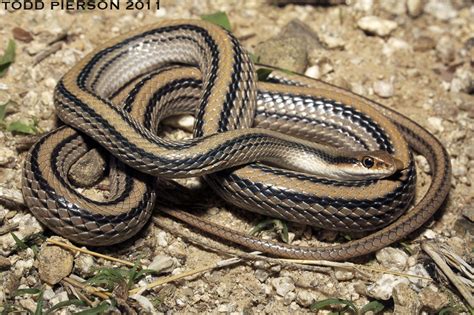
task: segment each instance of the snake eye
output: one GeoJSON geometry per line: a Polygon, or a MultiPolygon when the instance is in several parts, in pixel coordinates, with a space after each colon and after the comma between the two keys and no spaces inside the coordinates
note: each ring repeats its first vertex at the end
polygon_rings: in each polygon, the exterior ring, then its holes
{"type": "Polygon", "coordinates": [[[369,168],[373,167],[374,165],[374,159],[372,157],[366,156],[362,158],[362,163],[364,167],[369,168]]]}

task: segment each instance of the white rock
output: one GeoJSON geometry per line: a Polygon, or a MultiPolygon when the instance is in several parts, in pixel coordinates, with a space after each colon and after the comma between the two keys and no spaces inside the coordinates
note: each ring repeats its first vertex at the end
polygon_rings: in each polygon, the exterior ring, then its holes
{"type": "Polygon", "coordinates": [[[441,37],[436,45],[436,51],[437,55],[441,60],[443,63],[448,64],[455,59],[455,47],[456,43],[455,42],[451,36],[446,35],[441,37]]]}
{"type": "Polygon", "coordinates": [[[394,92],[394,88],[392,83],[388,81],[380,80],[378,80],[373,83],[373,89],[376,94],[381,97],[385,98],[389,98],[393,96],[394,92]]]}
{"type": "Polygon", "coordinates": [[[433,129],[434,130],[438,132],[443,132],[444,130],[444,128],[442,124],[443,121],[442,118],[438,117],[429,117],[427,120],[428,123],[433,129]]]}
{"type": "Polygon", "coordinates": [[[94,267],[94,260],[92,256],[90,255],[81,254],[75,258],[75,265],[74,263],[75,270],[77,270],[81,276],[85,277],[90,276],[93,274],[94,270],[93,265],[94,267]]]}
{"type": "Polygon", "coordinates": [[[366,32],[377,35],[383,37],[388,35],[398,27],[397,23],[393,21],[380,18],[376,16],[366,16],[362,18],[357,22],[358,27],[366,32]]]}
{"type": "Polygon", "coordinates": [[[406,0],[383,0],[385,1],[380,1],[380,4],[382,8],[386,11],[391,13],[395,15],[401,15],[405,14],[407,8],[406,5],[406,0]]]}
{"type": "Polygon", "coordinates": [[[396,38],[391,37],[384,45],[382,52],[386,55],[389,56],[398,51],[403,51],[412,52],[413,50],[412,46],[408,43],[402,39],[396,38]]]}
{"type": "Polygon", "coordinates": [[[305,75],[312,78],[318,79],[322,76],[321,75],[320,71],[319,66],[315,65],[308,67],[306,71],[305,70],[305,75]]]}
{"type": "Polygon", "coordinates": [[[267,279],[269,275],[266,271],[261,269],[257,269],[254,274],[257,279],[261,282],[263,282],[267,279]]]}
{"type": "Polygon", "coordinates": [[[272,284],[276,291],[278,295],[282,296],[283,297],[287,294],[295,289],[295,286],[293,280],[289,277],[280,277],[272,280],[272,284]]]}
{"type": "Polygon", "coordinates": [[[339,37],[324,33],[319,36],[320,40],[326,48],[331,49],[343,49],[345,46],[345,41],[339,37]]]}
{"type": "Polygon", "coordinates": [[[51,287],[49,287],[45,289],[43,293],[43,298],[48,301],[52,299],[55,295],[55,294],[51,287]]]}
{"type": "Polygon", "coordinates": [[[315,299],[312,293],[306,290],[302,290],[297,293],[296,301],[300,304],[300,305],[305,307],[309,306],[313,303],[315,299]]]}
{"type": "Polygon", "coordinates": [[[171,257],[163,255],[157,255],[153,260],[148,267],[148,268],[157,272],[171,272],[172,270],[175,266],[175,262],[171,257]]]}
{"type": "Polygon", "coordinates": [[[412,17],[417,17],[421,14],[423,10],[424,0],[407,0],[406,6],[407,5],[408,14],[412,17]]]}
{"type": "Polygon", "coordinates": [[[464,92],[469,94],[473,92],[474,92],[474,72],[472,71],[470,66],[468,67],[461,67],[457,68],[454,77],[451,82],[450,86],[450,90],[453,92],[464,92]]]}
{"type": "Polygon", "coordinates": [[[159,231],[156,236],[156,240],[159,246],[162,247],[167,247],[168,245],[167,233],[164,231],[159,231]]]}
{"type": "Polygon", "coordinates": [[[356,10],[368,12],[368,11],[372,10],[374,0],[358,0],[357,1],[354,6],[354,7],[356,10]]]}
{"type": "Polygon", "coordinates": [[[409,284],[409,280],[404,277],[400,277],[389,274],[383,274],[376,282],[372,284],[367,287],[367,291],[368,295],[374,298],[383,300],[387,300],[391,298],[393,290],[396,286],[402,283],[409,284]]]}
{"type": "MultiPolygon", "coordinates": [[[[422,264],[417,264],[408,269],[407,273],[410,274],[426,278],[431,278],[429,274],[422,264]]],[[[410,277],[409,280],[412,283],[419,289],[421,289],[428,286],[431,282],[430,280],[426,280],[421,278],[410,277]]]]}
{"type": "Polygon", "coordinates": [[[363,84],[355,82],[351,82],[353,83],[350,83],[350,90],[355,93],[361,95],[365,95],[367,93],[366,89],[363,84]]]}
{"type": "Polygon", "coordinates": [[[431,240],[436,239],[438,236],[438,234],[432,230],[430,229],[428,229],[421,235],[425,238],[431,240]]]}
{"type": "Polygon", "coordinates": [[[53,89],[56,85],[57,83],[55,79],[51,77],[50,77],[44,80],[44,82],[45,86],[51,89],[53,89]]]}
{"type": "Polygon", "coordinates": [[[50,303],[51,305],[55,305],[55,304],[69,300],[69,299],[68,295],[66,291],[64,291],[57,294],[52,298],[51,297],[50,303]]]}
{"type": "Polygon", "coordinates": [[[376,253],[376,259],[386,268],[394,268],[400,271],[403,271],[407,265],[408,255],[402,250],[390,247],[387,247],[380,250],[376,253]]]}
{"type": "Polygon", "coordinates": [[[350,271],[339,269],[340,270],[336,270],[334,273],[335,278],[339,281],[345,281],[352,280],[354,277],[354,273],[351,271],[350,271]]]}
{"type": "Polygon", "coordinates": [[[3,147],[1,151],[0,152],[0,166],[5,166],[10,163],[12,163],[15,159],[16,155],[15,151],[12,150],[7,147],[3,147]]]}
{"type": "Polygon", "coordinates": [[[457,16],[458,12],[454,9],[450,0],[431,0],[425,5],[424,10],[425,12],[441,20],[448,20],[457,16]]]}
{"type": "Polygon", "coordinates": [[[296,293],[291,291],[289,292],[284,296],[283,303],[284,305],[288,305],[292,303],[295,299],[296,297],[296,293]]]}

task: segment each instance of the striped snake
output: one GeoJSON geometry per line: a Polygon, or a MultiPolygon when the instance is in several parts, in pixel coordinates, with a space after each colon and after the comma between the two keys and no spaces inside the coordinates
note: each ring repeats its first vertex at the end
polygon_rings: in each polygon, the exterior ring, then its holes
{"type": "Polygon", "coordinates": [[[411,120],[379,104],[332,85],[294,74],[274,70],[265,82],[256,82],[255,67],[236,38],[221,28],[203,21],[173,20],[143,28],[105,43],[76,64],[58,83],[54,95],[57,114],[66,125],[43,136],[29,151],[24,168],[23,191],[27,204],[37,219],[55,232],[78,243],[93,245],[111,245],[129,238],[140,230],[150,217],[155,201],[155,176],[166,179],[203,176],[209,186],[225,200],[241,208],[274,217],[331,230],[352,232],[375,231],[367,236],[346,243],[317,247],[304,247],[263,240],[216,224],[184,211],[166,209],[167,213],[204,231],[253,249],[283,257],[340,260],[373,252],[402,238],[425,223],[443,203],[450,188],[450,162],[445,149],[430,133],[411,120]],[[93,200],[79,193],[68,177],[69,170],[96,142],[111,153],[109,197],[103,201],[93,200]],[[159,122],[175,114],[194,114],[195,120],[192,139],[176,141],[157,136],[159,122]],[[431,166],[432,180],[428,192],[411,211],[407,210],[414,196],[416,171],[410,148],[425,156],[431,166]]]}

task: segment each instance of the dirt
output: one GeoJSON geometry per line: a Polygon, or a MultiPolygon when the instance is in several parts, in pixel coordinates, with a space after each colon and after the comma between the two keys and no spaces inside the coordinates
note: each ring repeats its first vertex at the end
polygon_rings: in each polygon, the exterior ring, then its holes
{"type": "MultiPolygon", "coordinates": [[[[474,208],[473,184],[474,180],[474,6],[470,0],[436,1],[420,1],[421,12],[408,12],[406,4],[415,5],[419,1],[353,1],[348,5],[321,6],[301,5],[276,6],[264,1],[161,1],[159,10],[114,11],[82,10],[0,11],[0,52],[5,49],[10,38],[17,37],[16,59],[0,82],[0,103],[10,100],[5,120],[0,129],[0,186],[17,192],[21,191],[21,170],[25,154],[24,143],[30,143],[33,136],[4,130],[10,123],[18,120],[35,127],[37,133],[48,131],[58,125],[54,112],[53,93],[55,85],[64,73],[95,47],[107,40],[138,27],[164,19],[195,18],[218,11],[227,12],[234,33],[249,51],[254,52],[258,44],[276,36],[291,20],[298,19],[319,36],[324,45],[309,52],[306,68],[318,67],[317,76],[325,81],[347,88],[397,110],[429,130],[444,144],[450,154],[453,167],[452,188],[448,201],[432,222],[403,244],[393,244],[396,249],[412,248],[409,254],[412,265],[430,260],[420,249],[418,241],[425,239],[428,232],[433,232],[437,240],[450,245],[452,250],[472,262],[472,221],[463,215],[474,208]],[[373,15],[396,23],[396,28],[383,36],[370,34],[357,26],[362,17],[373,15]],[[339,45],[328,49],[323,36],[337,38],[339,45]]],[[[310,312],[309,304],[332,297],[353,301],[359,308],[375,298],[365,289],[382,275],[375,273],[371,279],[352,276],[347,279],[335,277],[334,272],[324,273],[288,269],[262,262],[246,262],[207,272],[154,289],[144,294],[159,312],[268,313],[310,312]]],[[[150,223],[138,236],[113,249],[97,249],[103,253],[133,261],[138,258],[143,265],[149,264],[157,254],[165,254],[177,260],[173,274],[213,264],[228,257],[208,251],[150,223]]],[[[42,285],[34,265],[19,265],[18,261],[31,261],[31,255],[8,249],[5,242],[2,253],[13,265],[0,271],[0,278],[6,287],[38,287],[42,285]]],[[[240,231],[249,231],[261,218],[216,200],[205,216],[240,231]]],[[[467,310],[463,300],[454,288],[431,273],[434,280],[428,287],[436,294],[442,294],[459,313],[467,310]]],[[[28,209],[0,205],[0,228],[28,215],[28,209]]],[[[295,244],[313,244],[309,237],[318,230],[290,224],[290,233],[296,234],[295,244]]],[[[421,196],[429,181],[425,161],[418,156],[419,178],[417,196],[421,196]]],[[[0,303],[13,302],[31,308],[27,298],[10,298],[11,292],[3,291],[0,295],[0,303]]],[[[380,266],[372,255],[354,261],[371,266],[380,266]]],[[[53,293],[48,305],[64,290],[62,282],[52,288],[53,293]]],[[[13,232],[21,236],[28,235],[21,223],[13,232]]],[[[382,301],[390,314],[397,308],[389,301],[382,301]]],[[[264,237],[279,239],[277,233],[267,232],[264,237]]],[[[132,307],[143,312],[143,307],[133,302],[132,307]]],[[[101,260],[94,260],[95,265],[109,264],[101,260]]],[[[152,277],[148,276],[144,281],[151,281],[152,277]]]]}

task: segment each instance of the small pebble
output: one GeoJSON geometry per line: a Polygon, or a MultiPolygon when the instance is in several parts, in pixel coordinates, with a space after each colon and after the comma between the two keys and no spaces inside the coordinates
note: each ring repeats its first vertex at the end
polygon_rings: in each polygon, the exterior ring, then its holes
{"type": "Polygon", "coordinates": [[[416,51],[423,52],[431,50],[435,48],[436,47],[436,43],[434,39],[430,37],[426,36],[421,36],[417,38],[414,43],[414,50],[416,51]]]}
{"type": "Polygon", "coordinates": [[[164,231],[160,231],[156,234],[156,238],[157,244],[161,247],[167,247],[168,245],[167,233],[164,231]]]}
{"type": "Polygon", "coordinates": [[[315,65],[308,67],[304,74],[309,77],[317,79],[321,78],[321,74],[320,71],[319,66],[315,65]]]}
{"type": "Polygon", "coordinates": [[[380,4],[383,9],[388,12],[395,15],[402,15],[406,13],[407,7],[405,3],[406,0],[402,1],[398,0],[383,0],[385,1],[380,1],[380,4]]]}
{"type": "Polygon", "coordinates": [[[387,81],[382,80],[378,80],[373,83],[373,88],[375,93],[379,96],[385,98],[389,98],[393,96],[394,92],[394,88],[392,83],[387,81]]]}
{"type": "Polygon", "coordinates": [[[463,92],[469,94],[474,94],[474,72],[471,66],[466,64],[466,66],[458,67],[455,72],[454,76],[450,84],[450,92],[463,92]]]}
{"type": "Polygon", "coordinates": [[[360,19],[357,23],[358,27],[364,31],[370,34],[374,34],[381,37],[384,37],[388,35],[398,27],[397,23],[393,21],[384,19],[374,16],[367,16],[360,19]]]}
{"type": "Polygon", "coordinates": [[[50,300],[50,304],[52,305],[56,305],[57,303],[64,302],[68,300],[70,300],[69,299],[68,295],[66,291],[65,291],[58,293],[53,297],[50,300]]]}
{"type": "Polygon", "coordinates": [[[4,167],[8,167],[8,165],[15,161],[16,155],[15,151],[12,150],[7,147],[4,147],[0,152],[0,166],[4,167]]]}
{"type": "Polygon", "coordinates": [[[400,284],[404,283],[406,284],[410,283],[408,279],[404,277],[401,277],[390,274],[383,274],[377,281],[367,287],[367,294],[372,297],[377,299],[386,300],[390,299],[392,296],[393,289],[400,284]]]}
{"type": "Polygon", "coordinates": [[[336,270],[334,274],[335,278],[339,281],[348,281],[353,279],[354,277],[354,273],[351,271],[340,270],[336,270]]]}
{"type": "Polygon", "coordinates": [[[449,20],[457,16],[458,14],[457,12],[452,5],[451,1],[449,0],[430,0],[424,7],[424,12],[425,12],[439,19],[444,21],[449,20]]]}
{"type": "Polygon", "coordinates": [[[427,121],[434,131],[439,132],[443,132],[444,130],[443,124],[442,126],[443,120],[439,117],[428,117],[427,121]]]}
{"type": "Polygon", "coordinates": [[[429,240],[433,240],[437,238],[438,236],[438,234],[432,230],[431,229],[427,229],[422,235],[423,235],[423,237],[429,240]]]}
{"type": "Polygon", "coordinates": [[[297,303],[304,307],[308,307],[309,306],[313,303],[315,299],[313,295],[310,291],[304,290],[299,290],[296,298],[297,303]]]}
{"type": "Polygon", "coordinates": [[[342,38],[328,34],[324,33],[319,36],[319,37],[324,47],[328,49],[344,49],[345,45],[345,41],[342,38]]]}
{"type": "Polygon", "coordinates": [[[379,263],[386,268],[394,268],[400,271],[403,271],[407,265],[408,255],[402,250],[390,247],[386,247],[376,252],[376,258],[379,263]]]}
{"type": "Polygon", "coordinates": [[[171,257],[163,255],[156,255],[153,260],[147,268],[155,271],[159,273],[163,273],[170,272],[174,269],[175,265],[175,262],[171,257]]]}
{"type": "Polygon", "coordinates": [[[43,294],[43,298],[48,301],[52,299],[55,295],[54,291],[49,287],[48,287],[44,290],[43,294]]]}
{"type": "Polygon", "coordinates": [[[418,297],[417,293],[411,289],[409,285],[405,283],[401,283],[395,287],[393,291],[394,309],[394,314],[420,314],[421,308],[421,304],[418,297]]]}
{"type": "Polygon", "coordinates": [[[44,245],[41,249],[38,255],[37,260],[37,266],[40,279],[45,282],[51,285],[59,283],[62,279],[70,274],[72,270],[73,264],[73,258],[72,254],[68,251],[58,246],[54,246],[44,245]]]}
{"type": "Polygon", "coordinates": [[[436,51],[437,55],[444,64],[448,64],[452,61],[454,60],[455,54],[455,50],[456,44],[452,38],[452,36],[451,36],[446,35],[441,37],[436,45],[436,51]]]}
{"type": "Polygon", "coordinates": [[[0,257],[0,270],[5,270],[11,267],[11,263],[9,259],[5,257],[1,256],[0,257]]]}
{"type": "MultiPolygon", "coordinates": [[[[430,276],[422,264],[416,264],[408,269],[406,273],[425,278],[430,278],[430,276]]],[[[409,279],[412,284],[419,288],[423,288],[430,284],[430,280],[426,280],[421,278],[411,277],[409,279]]]]}
{"type": "Polygon", "coordinates": [[[257,279],[261,282],[265,282],[268,279],[269,275],[266,271],[261,269],[257,269],[254,274],[257,279]]]}
{"type": "Polygon", "coordinates": [[[294,301],[296,297],[296,293],[291,291],[289,292],[285,295],[283,299],[283,303],[284,305],[288,305],[294,301]]]}
{"type": "Polygon", "coordinates": [[[437,313],[443,308],[449,304],[449,297],[443,292],[435,292],[432,288],[428,287],[422,290],[419,294],[420,301],[423,306],[429,310],[429,313],[437,313]]]}
{"type": "Polygon", "coordinates": [[[371,11],[373,7],[374,1],[375,0],[357,0],[354,5],[354,8],[357,10],[367,12],[371,11]]]}
{"type": "Polygon", "coordinates": [[[80,254],[75,258],[75,262],[74,266],[75,270],[79,273],[80,276],[85,277],[92,276],[94,272],[94,260],[92,256],[84,254],[80,254]]]}
{"type": "Polygon", "coordinates": [[[424,5],[424,0],[407,0],[407,2],[406,4],[408,13],[410,16],[415,18],[421,15],[423,11],[424,5]]]}
{"type": "Polygon", "coordinates": [[[17,40],[27,43],[31,42],[33,39],[33,37],[30,32],[27,31],[22,28],[18,27],[14,27],[12,31],[13,37],[17,40]]]}
{"type": "Polygon", "coordinates": [[[289,277],[278,277],[280,278],[276,278],[271,281],[272,285],[276,291],[277,294],[283,297],[295,289],[295,286],[293,280],[289,277]]]}

